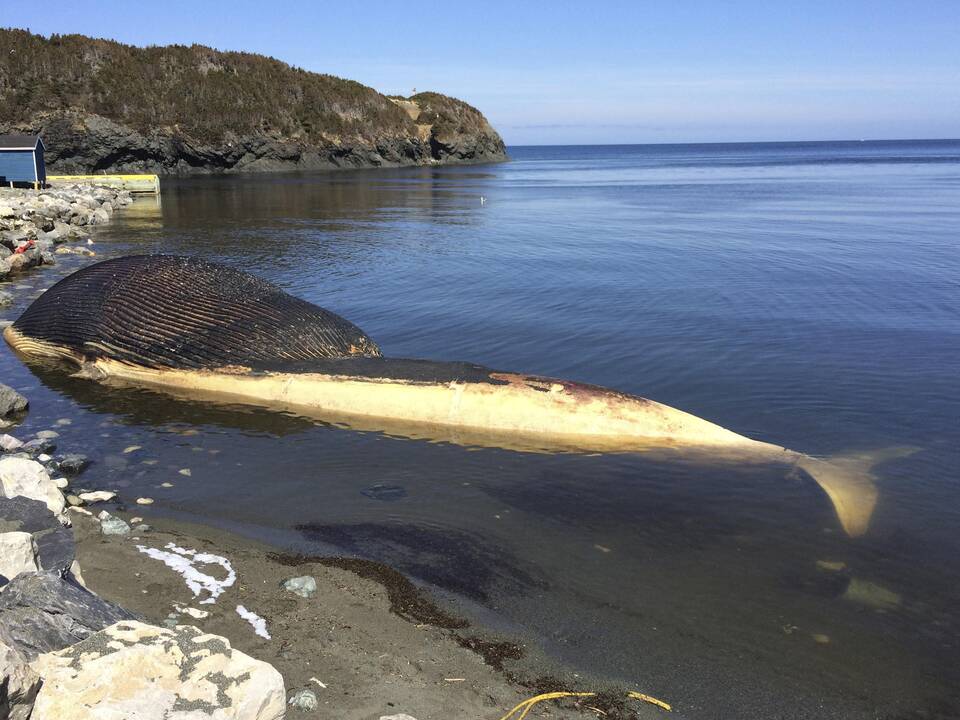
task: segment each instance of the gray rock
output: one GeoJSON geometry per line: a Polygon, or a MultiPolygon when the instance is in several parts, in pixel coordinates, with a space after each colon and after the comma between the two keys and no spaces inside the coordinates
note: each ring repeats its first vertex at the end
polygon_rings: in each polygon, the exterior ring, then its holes
{"type": "Polygon", "coordinates": [[[60,437],[59,433],[53,430],[42,430],[36,433],[36,437],[40,439],[46,439],[51,440],[60,437]]]}
{"type": "Polygon", "coordinates": [[[10,306],[13,302],[13,296],[9,293],[0,290],[0,308],[10,306]]]}
{"type": "Polygon", "coordinates": [[[130,533],[131,529],[129,525],[123,520],[104,511],[99,514],[101,535],[126,535],[130,533]]]}
{"type": "Polygon", "coordinates": [[[38,548],[38,557],[41,568],[49,570],[69,568],[74,561],[75,551],[73,531],[63,525],[42,501],[22,497],[0,498],[0,531],[4,532],[16,530],[31,533],[38,548]]]}
{"type": "Polygon", "coordinates": [[[301,689],[292,694],[288,701],[288,705],[299,710],[307,712],[317,709],[319,703],[316,695],[311,689],[301,689]]]}
{"type": "Polygon", "coordinates": [[[52,440],[44,438],[35,438],[23,444],[23,450],[34,455],[52,453],[56,448],[56,444],[52,440]]]}
{"type": "Polygon", "coordinates": [[[28,234],[22,230],[15,230],[4,233],[3,238],[3,243],[12,250],[22,243],[28,240],[28,234]]]}
{"type": "Polygon", "coordinates": [[[305,598],[313,596],[317,590],[317,585],[315,579],[311,576],[301,576],[285,580],[282,585],[285,590],[305,598]]]}
{"type": "Polygon", "coordinates": [[[73,477],[78,475],[82,472],[89,466],[90,462],[86,456],[79,454],[74,453],[64,455],[58,459],[58,465],[60,472],[69,477],[73,477]]]}
{"type": "Polygon", "coordinates": [[[135,619],[134,615],[86,590],[71,578],[55,570],[20,574],[11,581],[0,595],[0,642],[20,652],[31,661],[41,653],[59,650],[76,643],[120,620],[135,619]]]}
{"type": "Polygon", "coordinates": [[[1,383],[0,384],[0,418],[12,416],[23,412],[27,410],[29,406],[29,402],[25,397],[15,390],[1,383]]]}

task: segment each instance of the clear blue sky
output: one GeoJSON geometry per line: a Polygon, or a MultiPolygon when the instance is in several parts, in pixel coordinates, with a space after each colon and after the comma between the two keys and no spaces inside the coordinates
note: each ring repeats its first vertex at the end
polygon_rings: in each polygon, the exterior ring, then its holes
{"type": "Polygon", "coordinates": [[[389,94],[431,89],[461,97],[482,109],[510,144],[521,144],[960,137],[960,0],[829,0],[647,0],[567,3],[526,0],[457,2],[375,2],[371,0],[320,2],[108,1],[33,3],[1,0],[0,25],[27,28],[39,33],[81,33],[136,44],[192,43],[268,54],[303,68],[352,78],[389,94]]]}

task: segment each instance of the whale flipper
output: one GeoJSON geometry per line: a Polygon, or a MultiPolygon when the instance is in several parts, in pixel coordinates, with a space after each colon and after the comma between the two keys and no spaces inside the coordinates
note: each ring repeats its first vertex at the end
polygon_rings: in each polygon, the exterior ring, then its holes
{"type": "Polygon", "coordinates": [[[13,325],[23,335],[69,351],[84,360],[105,359],[154,368],[198,369],[241,365],[254,370],[276,361],[308,361],[318,359],[381,355],[378,346],[357,327],[338,315],[286,293],[273,284],[250,274],[194,258],[159,255],[127,256],[92,265],[61,280],[37,299],[13,325]]]}

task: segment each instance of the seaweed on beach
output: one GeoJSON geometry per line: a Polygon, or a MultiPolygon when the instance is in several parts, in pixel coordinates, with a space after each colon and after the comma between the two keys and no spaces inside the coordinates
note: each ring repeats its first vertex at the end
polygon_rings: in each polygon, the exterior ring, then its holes
{"type": "Polygon", "coordinates": [[[486,664],[498,671],[504,671],[504,660],[520,660],[524,654],[523,646],[510,642],[489,640],[476,636],[467,637],[458,637],[457,641],[459,645],[476,653],[482,657],[486,664]]]}

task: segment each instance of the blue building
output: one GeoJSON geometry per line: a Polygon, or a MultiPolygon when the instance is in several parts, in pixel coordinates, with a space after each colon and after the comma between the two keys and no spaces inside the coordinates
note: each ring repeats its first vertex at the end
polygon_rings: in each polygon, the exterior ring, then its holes
{"type": "Polygon", "coordinates": [[[0,135],[0,178],[5,178],[5,182],[17,185],[29,184],[34,187],[43,187],[46,183],[46,175],[44,159],[44,145],[40,137],[36,135],[0,135]]]}

